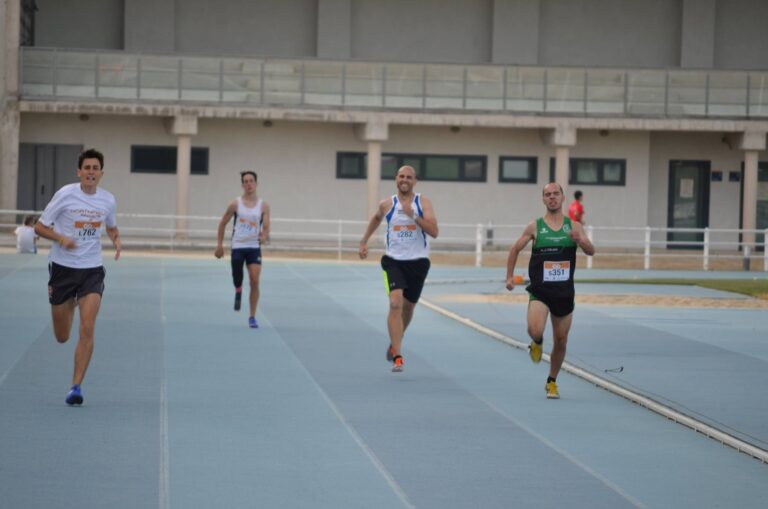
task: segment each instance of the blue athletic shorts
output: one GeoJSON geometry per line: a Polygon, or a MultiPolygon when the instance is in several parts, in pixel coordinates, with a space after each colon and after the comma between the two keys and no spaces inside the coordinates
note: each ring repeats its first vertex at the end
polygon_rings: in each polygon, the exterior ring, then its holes
{"type": "Polygon", "coordinates": [[[236,248],[231,250],[231,259],[233,263],[241,263],[245,262],[246,265],[257,264],[261,264],[261,248],[236,248]]]}

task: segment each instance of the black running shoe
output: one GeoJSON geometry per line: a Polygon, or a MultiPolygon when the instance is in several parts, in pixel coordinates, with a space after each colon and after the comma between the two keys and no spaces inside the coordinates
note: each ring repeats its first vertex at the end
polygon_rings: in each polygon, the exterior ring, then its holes
{"type": "Polygon", "coordinates": [[[241,308],[241,300],[242,292],[236,292],[235,297],[234,306],[234,310],[238,312],[241,308]]]}

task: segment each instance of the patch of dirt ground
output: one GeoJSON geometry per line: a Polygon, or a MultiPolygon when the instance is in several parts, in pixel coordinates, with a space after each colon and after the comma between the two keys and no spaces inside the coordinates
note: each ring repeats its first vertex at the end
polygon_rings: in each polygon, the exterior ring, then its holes
{"type": "MultiPolygon", "coordinates": [[[[751,298],[736,299],[722,298],[712,298],[646,295],[576,295],[576,304],[610,306],[672,307],[695,308],[715,308],[768,309],[768,300],[763,300],[751,298]]],[[[528,303],[528,294],[451,294],[432,299],[437,301],[463,303],[500,303],[521,304],[528,303]]]]}

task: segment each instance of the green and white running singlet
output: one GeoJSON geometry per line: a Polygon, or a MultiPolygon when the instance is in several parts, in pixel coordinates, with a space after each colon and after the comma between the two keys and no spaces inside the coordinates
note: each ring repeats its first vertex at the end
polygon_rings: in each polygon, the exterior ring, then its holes
{"type": "Polygon", "coordinates": [[[548,305],[553,313],[558,316],[563,316],[559,311],[570,313],[575,293],[573,279],[576,266],[576,256],[577,244],[571,239],[572,221],[565,216],[563,224],[560,230],[554,231],[545,222],[543,218],[537,218],[536,223],[536,235],[529,264],[529,274],[530,284],[526,289],[532,296],[548,305]],[[558,301],[564,304],[568,300],[572,304],[562,306],[558,305],[558,301]]]}

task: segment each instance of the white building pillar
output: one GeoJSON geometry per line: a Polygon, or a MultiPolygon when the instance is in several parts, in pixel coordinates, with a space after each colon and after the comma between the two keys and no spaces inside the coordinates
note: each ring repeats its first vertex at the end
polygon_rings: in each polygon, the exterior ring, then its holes
{"type": "Polygon", "coordinates": [[[569,171],[570,149],[576,145],[577,135],[576,127],[566,125],[555,127],[557,128],[542,131],[542,137],[547,145],[555,146],[555,182],[559,183],[565,194],[569,179],[569,171]]]}
{"type": "MultiPolygon", "coordinates": [[[[176,215],[180,216],[184,216],[188,215],[189,209],[189,193],[191,169],[191,136],[183,135],[179,135],[177,141],[176,196],[176,215]]],[[[188,221],[184,218],[176,218],[176,238],[187,238],[188,234],[188,221]]]]}
{"type": "Polygon", "coordinates": [[[18,77],[20,22],[20,0],[0,0],[0,209],[15,209],[17,205],[20,117],[19,106],[19,88],[18,77]]]}
{"type": "MultiPolygon", "coordinates": [[[[739,147],[745,151],[744,160],[744,166],[742,224],[744,230],[754,230],[756,225],[758,187],[758,162],[759,152],[766,149],[766,132],[746,132],[740,135],[739,147]]],[[[745,232],[742,236],[742,244],[745,248],[745,255],[755,250],[755,232],[745,232]]]]}
{"type": "Polygon", "coordinates": [[[380,199],[379,194],[379,190],[381,178],[381,149],[382,143],[379,141],[368,141],[367,160],[367,206],[368,216],[372,216],[376,211],[380,199]]]}
{"type": "Polygon", "coordinates": [[[358,126],[357,131],[358,136],[368,144],[367,151],[367,209],[368,217],[372,216],[376,211],[380,200],[379,191],[381,176],[381,165],[382,143],[388,139],[388,124],[384,122],[374,120],[358,126]]]}
{"type": "MultiPolygon", "coordinates": [[[[171,133],[177,136],[177,157],[176,180],[176,215],[183,216],[189,215],[189,193],[191,169],[191,150],[192,136],[197,135],[198,125],[198,120],[196,116],[186,115],[180,115],[173,118],[169,129],[171,133]]],[[[188,234],[188,220],[181,218],[176,218],[176,238],[186,238],[188,234]]]]}

